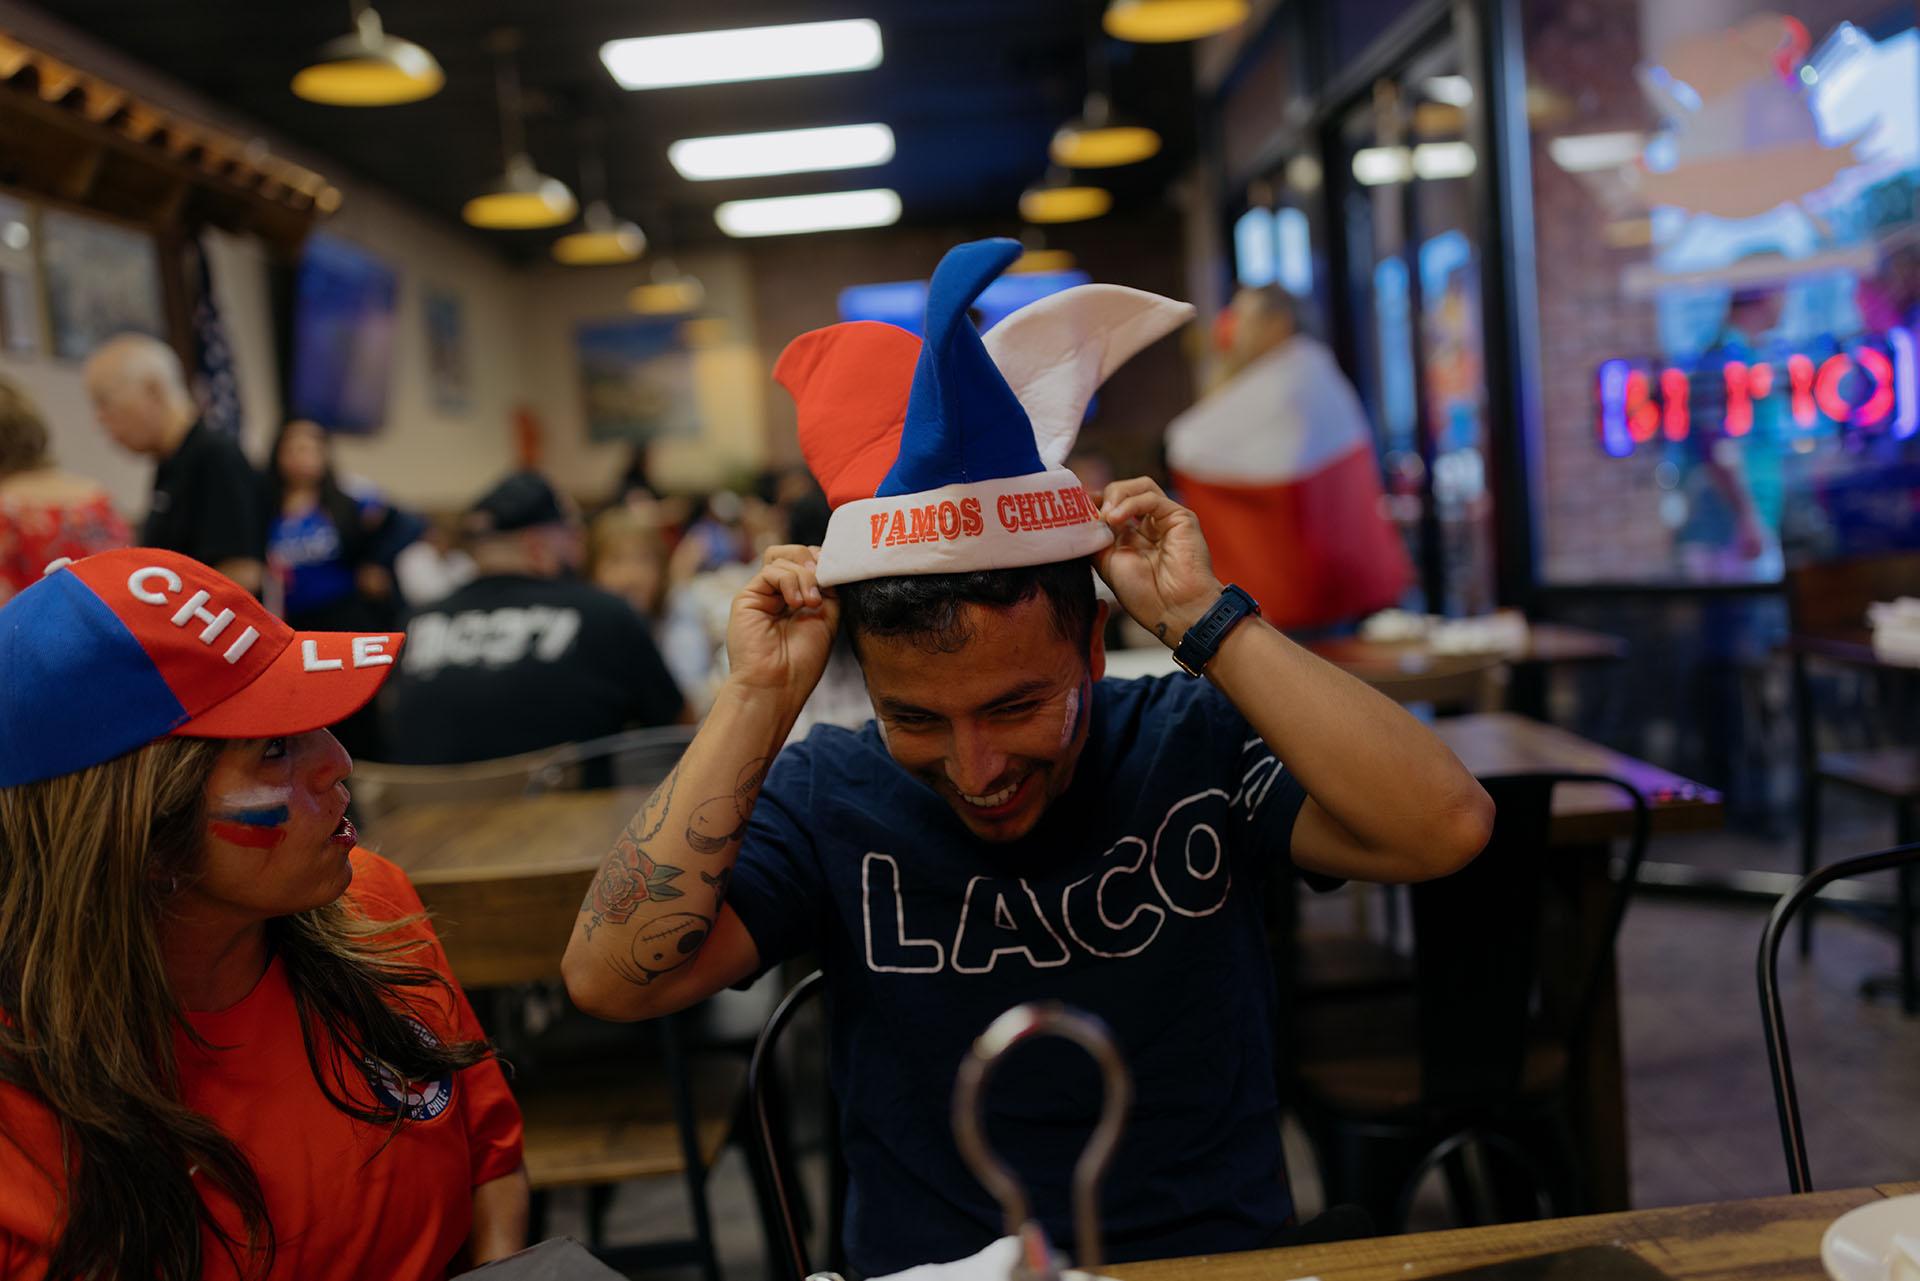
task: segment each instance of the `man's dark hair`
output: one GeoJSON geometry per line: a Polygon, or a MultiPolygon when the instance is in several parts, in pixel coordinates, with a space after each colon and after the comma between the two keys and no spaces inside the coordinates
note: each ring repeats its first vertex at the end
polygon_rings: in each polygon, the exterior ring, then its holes
{"type": "Polygon", "coordinates": [[[1096,609],[1090,558],[1020,568],[931,575],[894,576],[841,584],[836,590],[841,604],[843,626],[857,653],[860,636],[905,637],[929,654],[957,652],[973,638],[974,630],[962,611],[967,604],[1006,609],[1041,595],[1048,601],[1056,630],[1062,638],[1089,650],[1096,609]]]}

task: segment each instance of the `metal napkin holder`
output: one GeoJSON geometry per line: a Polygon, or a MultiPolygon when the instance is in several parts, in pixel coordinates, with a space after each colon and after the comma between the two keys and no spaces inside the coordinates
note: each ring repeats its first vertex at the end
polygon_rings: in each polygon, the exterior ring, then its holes
{"type": "Polygon", "coordinates": [[[1122,1133],[1132,1094],[1131,1075],[1107,1026],[1096,1017],[1056,1002],[1021,1004],[1001,1015],[976,1039],[959,1068],[953,1103],[953,1131],[964,1162],[1002,1207],[1006,1233],[1018,1239],[1019,1251],[1008,1281],[1060,1281],[1046,1232],[1034,1216],[1025,1186],[988,1145],[980,1104],[993,1068],[1016,1046],[1035,1037],[1055,1035],[1086,1049],[1102,1073],[1104,1095],[1101,1115],[1075,1166],[1072,1184],[1072,1204],[1079,1257],[1075,1266],[1087,1271],[1103,1262],[1098,1193],[1122,1133]]]}

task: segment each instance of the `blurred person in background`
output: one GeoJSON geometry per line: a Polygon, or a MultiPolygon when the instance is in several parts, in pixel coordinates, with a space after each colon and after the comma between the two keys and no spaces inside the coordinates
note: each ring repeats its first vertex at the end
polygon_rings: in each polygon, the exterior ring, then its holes
{"type": "MultiPolygon", "coordinates": [[[[1698,431],[1667,447],[1682,468],[1682,492],[1686,499],[1685,517],[1673,533],[1679,571],[1688,578],[1708,580],[1771,581],[1781,573],[1782,555],[1777,531],[1784,501],[1783,457],[1787,448],[1786,397],[1754,397],[1750,430],[1741,438],[1698,431]]],[[[1707,351],[1708,366],[1716,368],[1732,363],[1755,364],[1780,323],[1786,297],[1779,286],[1738,287],[1729,296],[1725,316],[1707,351]]]]}
{"type": "Polygon", "coordinates": [[[395,558],[394,571],[400,593],[407,606],[417,609],[436,604],[474,579],[478,571],[463,545],[459,516],[441,513],[430,518],[422,535],[407,545],[395,558]]]}
{"type": "MultiPolygon", "coordinates": [[[[362,631],[398,628],[401,611],[391,565],[400,548],[418,534],[422,524],[367,495],[349,495],[334,476],[327,433],[313,421],[298,419],[285,422],[273,445],[263,485],[263,503],[267,518],[267,597],[292,626],[302,630],[362,631]]],[[[351,754],[379,760],[385,756],[377,710],[369,707],[342,721],[334,731],[351,754]]]]}
{"type": "Polygon", "coordinates": [[[296,633],[230,580],[172,552],[132,547],[72,562],[0,607],[0,746],[0,1275],[15,1281],[78,1277],[432,1281],[519,1250],[529,1210],[519,1111],[413,889],[400,869],[361,847],[346,812],[351,760],[324,727],[362,706],[390,672],[397,634],[296,633]]]}
{"type": "Polygon", "coordinates": [[[1412,566],[1401,538],[1381,510],[1382,489],[1372,430],[1356,393],[1326,346],[1301,328],[1296,300],[1279,285],[1240,290],[1222,319],[1221,336],[1233,376],[1169,425],[1166,443],[1169,474],[1181,498],[1204,523],[1219,571],[1257,598],[1268,621],[1284,629],[1316,629],[1335,625],[1396,603],[1412,581],[1412,566]]]}
{"type": "Polygon", "coordinates": [[[153,458],[157,464],[148,514],[140,533],[141,544],[178,552],[210,565],[257,595],[263,588],[263,531],[256,474],[236,442],[205,427],[188,387],[178,355],[165,342],[142,334],[121,334],[101,346],[85,363],[85,385],[102,429],[123,449],[153,458]]]}
{"type": "Polygon", "coordinates": [[[651,505],[623,503],[601,512],[589,527],[586,567],[586,576],[592,584],[626,600],[649,624],[660,617],[665,595],[667,544],[651,505]]]}
{"type": "Polygon", "coordinates": [[[56,469],[48,455],[48,430],[34,402],[10,383],[0,378],[0,602],[36,582],[50,562],[60,558],[76,558],[127,545],[132,539],[127,523],[114,508],[105,490],[92,480],[56,469]]]}
{"type": "Polygon", "coordinates": [[[312,630],[362,630],[393,626],[399,613],[392,563],[402,547],[422,531],[422,522],[404,516],[368,493],[349,494],[335,477],[327,432],[307,419],[287,421],[274,442],[265,479],[268,563],[283,592],[284,616],[294,627],[312,630]]]}
{"type": "Polygon", "coordinates": [[[730,490],[718,490],[696,504],[699,515],[689,524],[672,552],[668,566],[668,590],[678,589],[700,575],[725,567],[747,564],[755,556],[752,533],[746,522],[746,503],[741,495],[730,490]]]}
{"type": "Polygon", "coordinates": [[[576,578],[583,555],[579,519],[540,474],[524,470],[508,476],[479,500],[466,516],[466,530],[478,577],[433,607],[413,613],[407,627],[408,641],[386,710],[386,739],[397,762],[445,765],[505,757],[612,734],[627,728],[666,725],[685,716],[685,699],[660,657],[646,624],[624,600],[576,578]]]}

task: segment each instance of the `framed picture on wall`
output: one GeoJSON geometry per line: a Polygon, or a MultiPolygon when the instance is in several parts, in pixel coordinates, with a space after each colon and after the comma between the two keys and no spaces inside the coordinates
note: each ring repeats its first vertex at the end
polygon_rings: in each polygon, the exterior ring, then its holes
{"type": "Polygon", "coordinates": [[[136,331],[165,339],[167,330],[157,246],[150,235],[113,222],[48,207],[40,215],[40,256],[54,355],[67,360],[83,360],[105,340],[120,332],[136,331]]]}
{"type": "Polygon", "coordinates": [[[322,233],[309,237],[296,273],[293,324],[293,347],[288,408],[291,416],[310,419],[328,430],[363,434],[378,430],[385,423],[392,372],[398,276],[382,259],[353,243],[322,233]]]}
{"type": "Polygon", "coordinates": [[[431,396],[436,406],[444,412],[461,412],[468,408],[470,398],[468,352],[464,327],[464,312],[461,297],[453,291],[430,286],[423,290],[423,312],[426,329],[426,345],[431,396]]]}
{"type": "Polygon", "coordinates": [[[662,437],[697,437],[701,430],[692,358],[683,333],[682,318],[650,319],[634,317],[582,325],[577,331],[585,414],[591,439],[643,442],[662,437]]]}

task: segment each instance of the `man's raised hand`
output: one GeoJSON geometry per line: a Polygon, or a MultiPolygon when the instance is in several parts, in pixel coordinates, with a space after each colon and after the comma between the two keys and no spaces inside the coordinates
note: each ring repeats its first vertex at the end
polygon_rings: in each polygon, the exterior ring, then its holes
{"type": "Polygon", "coordinates": [[[825,670],[839,621],[840,606],[831,588],[822,589],[817,582],[818,547],[779,545],[766,550],[762,567],[733,600],[726,637],[730,684],[755,695],[780,694],[788,711],[797,714],[825,670]]]}
{"type": "Polygon", "coordinates": [[[1217,599],[1223,587],[1213,573],[1210,555],[1195,514],[1171,500],[1152,479],[1141,477],[1109,483],[1099,500],[1100,517],[1113,529],[1114,543],[1094,557],[1095,566],[1127,613],[1172,648],[1185,632],[1217,599]]]}

